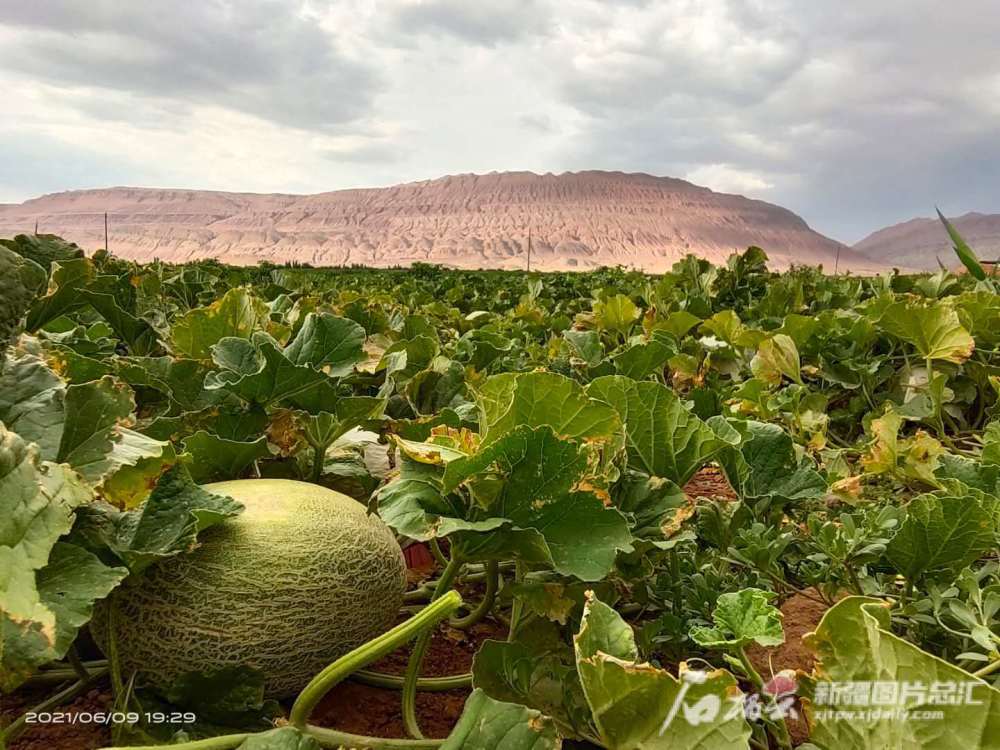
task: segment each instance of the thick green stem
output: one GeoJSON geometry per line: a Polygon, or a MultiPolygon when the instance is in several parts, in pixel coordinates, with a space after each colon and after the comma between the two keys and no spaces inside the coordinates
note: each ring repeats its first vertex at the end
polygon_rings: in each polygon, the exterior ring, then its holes
{"type": "MultiPolygon", "coordinates": [[[[416,696],[418,679],[425,654],[434,631],[429,628],[421,633],[414,644],[408,663],[405,675],[402,696],[402,712],[405,729],[410,736],[416,739],[424,739],[416,715],[416,696]]],[[[445,568],[439,580],[431,603],[428,608],[436,606],[437,602],[454,594],[460,602],[461,598],[452,589],[453,582],[464,564],[454,552],[452,559],[445,568]]]]}
{"type": "Polygon", "coordinates": [[[313,444],[313,460],[310,479],[313,483],[319,483],[322,476],[325,461],[327,445],[313,444]]]}
{"type": "Polygon", "coordinates": [[[314,708],[330,689],[356,671],[395,650],[415,636],[423,633],[453,613],[463,602],[457,591],[452,591],[426,607],[422,611],[378,637],[338,659],[315,676],[301,692],[293,704],[289,718],[291,723],[300,728],[304,727],[314,708]]]}
{"type": "MultiPolygon", "coordinates": [[[[512,605],[507,642],[512,642],[522,614],[523,606],[523,601],[516,595],[512,605]]],[[[519,559],[515,566],[515,583],[520,583],[525,575],[525,566],[519,559]]]]}
{"type": "Polygon", "coordinates": [[[978,678],[983,678],[995,672],[1000,671],[1000,659],[999,659],[971,673],[974,676],[978,678]]]}
{"type": "MultiPolygon", "coordinates": [[[[472,673],[466,673],[441,677],[418,678],[417,690],[429,692],[439,692],[470,687],[472,682],[472,673]]],[[[351,679],[358,682],[380,688],[401,690],[404,685],[404,675],[397,675],[387,674],[370,670],[359,670],[351,675],[351,679]]]]}
{"type": "MultiPolygon", "coordinates": [[[[434,750],[442,744],[444,740],[409,740],[362,736],[317,726],[308,725],[300,731],[316,740],[321,747],[334,749],[345,748],[364,748],[368,750],[434,750]]],[[[233,734],[169,745],[118,746],[100,749],[104,750],[162,750],[165,746],[173,750],[235,750],[254,734],[248,733],[233,734]]]]}
{"type": "Polygon", "coordinates": [[[428,544],[429,549],[436,563],[444,568],[448,565],[449,561],[445,556],[440,546],[440,544],[436,538],[431,538],[428,544]]]}
{"type": "Polygon", "coordinates": [[[483,598],[477,607],[464,617],[458,618],[452,618],[450,622],[451,626],[460,629],[466,629],[482,621],[490,612],[495,604],[497,592],[499,588],[499,565],[497,561],[490,561],[487,568],[486,587],[483,598]]]}

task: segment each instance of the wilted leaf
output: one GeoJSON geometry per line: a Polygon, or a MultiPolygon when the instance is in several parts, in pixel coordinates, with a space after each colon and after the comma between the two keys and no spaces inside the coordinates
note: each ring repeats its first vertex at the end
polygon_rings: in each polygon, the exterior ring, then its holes
{"type": "Polygon", "coordinates": [[[467,700],[461,717],[449,736],[441,746],[441,750],[538,750],[558,750],[562,744],[552,720],[539,712],[520,705],[496,701],[477,688],[467,700]]]}
{"type": "MultiPolygon", "coordinates": [[[[825,750],[993,750],[1000,735],[1000,692],[962,670],[904,640],[891,631],[887,603],[862,597],[847,597],[826,612],[815,632],[805,637],[805,642],[818,656],[813,675],[817,683],[813,698],[805,703],[812,727],[811,740],[825,750]],[[878,716],[882,712],[852,711],[846,715],[841,712],[844,706],[832,700],[831,688],[847,685],[868,686],[869,690],[885,685],[918,687],[904,707],[915,712],[904,721],[878,716]],[[961,692],[959,703],[933,701],[930,687],[955,685],[961,692]],[[967,686],[972,686],[973,705],[964,700],[967,686]],[[935,718],[916,718],[924,711],[934,712],[935,718]]],[[[896,705],[878,707],[895,711],[896,705]]]]}
{"type": "Polygon", "coordinates": [[[727,671],[691,672],[682,664],[679,679],[662,669],[639,662],[632,629],[612,608],[592,598],[586,606],[579,632],[574,639],[579,676],[602,743],[610,750],[741,750],[747,749],[750,730],[741,711],[732,712],[733,701],[743,699],[735,680],[727,671]]]}

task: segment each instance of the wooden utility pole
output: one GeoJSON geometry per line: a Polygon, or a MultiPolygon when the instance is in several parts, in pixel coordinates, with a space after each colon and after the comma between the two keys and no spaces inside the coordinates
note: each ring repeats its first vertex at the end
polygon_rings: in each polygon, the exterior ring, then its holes
{"type": "Polygon", "coordinates": [[[108,215],[106,211],[104,214],[104,222],[105,244],[105,251],[109,253],[108,240],[108,215]]]}
{"type": "Polygon", "coordinates": [[[531,270],[531,253],[532,249],[531,230],[530,225],[528,230],[527,251],[527,271],[530,272],[531,270]]]}
{"type": "Polygon", "coordinates": [[[38,234],[38,221],[36,218],[34,230],[34,235],[37,236],[38,234]]]}
{"type": "Polygon", "coordinates": [[[838,276],[839,264],[839,260],[841,252],[841,249],[838,245],[836,256],[835,265],[834,276],[838,276]]]}

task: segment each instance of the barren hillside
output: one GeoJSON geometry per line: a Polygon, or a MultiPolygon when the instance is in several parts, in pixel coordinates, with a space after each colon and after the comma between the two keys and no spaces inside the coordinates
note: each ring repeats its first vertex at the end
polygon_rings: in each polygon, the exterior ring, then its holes
{"type": "Polygon", "coordinates": [[[116,255],[143,260],[182,261],[212,257],[235,264],[298,261],[319,265],[362,264],[380,266],[404,265],[419,261],[469,268],[524,268],[529,230],[532,238],[532,267],[542,269],[578,269],[621,264],[660,273],[689,252],[720,263],[733,252],[755,244],[766,249],[776,270],[795,264],[822,265],[832,271],[838,258],[840,271],[873,272],[885,267],[810,229],[802,219],[782,207],[734,195],[717,193],[681,180],[647,175],[591,171],[556,175],[521,172],[460,175],[384,188],[344,190],[312,195],[257,194],[122,187],[51,194],[14,206],[0,206],[0,237],[34,230],[59,234],[90,250],[104,245],[103,212],[109,212],[110,248],[116,255]]]}
{"type": "MultiPolygon", "coordinates": [[[[917,218],[875,232],[854,245],[854,250],[878,262],[920,269],[934,270],[938,269],[938,258],[948,268],[955,267],[958,263],[945,229],[937,218],[917,218]]],[[[1000,258],[1000,214],[985,214],[972,212],[950,220],[982,260],[995,260],[1000,258]]]]}

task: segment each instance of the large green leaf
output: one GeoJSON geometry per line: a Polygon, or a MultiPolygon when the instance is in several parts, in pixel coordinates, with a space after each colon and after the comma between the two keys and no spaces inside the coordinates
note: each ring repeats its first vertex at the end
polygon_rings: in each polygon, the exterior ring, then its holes
{"type": "Polygon", "coordinates": [[[311,366],[315,369],[320,369],[330,376],[338,377],[351,373],[355,364],[367,358],[362,348],[366,338],[365,329],[351,320],[334,316],[328,313],[310,313],[294,338],[284,350],[285,356],[295,364],[311,366]]]}
{"type": "Polygon", "coordinates": [[[198,360],[209,360],[212,356],[212,347],[223,339],[229,337],[248,339],[252,333],[260,328],[268,313],[265,305],[244,288],[234,288],[209,306],[190,310],[174,322],[170,332],[170,345],[175,354],[198,360]]]}
{"type": "Polygon", "coordinates": [[[733,706],[742,706],[742,696],[735,680],[727,671],[688,672],[682,663],[679,679],[662,669],[638,661],[638,653],[631,627],[611,608],[592,597],[587,603],[579,631],[574,639],[579,677],[603,745],[612,750],[746,750],[751,731],[740,708],[733,712],[733,706]]]}
{"type": "Polygon", "coordinates": [[[906,508],[906,516],[901,526],[886,548],[887,557],[896,569],[912,581],[928,576],[950,579],[962,568],[979,558],[994,545],[996,507],[985,507],[981,499],[969,491],[959,495],[960,485],[953,485],[949,489],[925,494],[914,499],[906,508]]]}
{"type": "Polygon", "coordinates": [[[461,717],[449,736],[441,746],[441,750],[558,750],[562,744],[553,721],[539,712],[520,705],[494,700],[481,690],[475,689],[467,700],[461,717]]]}
{"type": "Polygon", "coordinates": [[[719,595],[713,615],[714,625],[710,627],[698,626],[691,629],[690,636],[697,643],[705,648],[726,649],[745,646],[753,642],[766,647],[779,645],[784,642],[781,612],[769,602],[777,595],[771,592],[751,588],[719,595]]]}
{"type": "Polygon", "coordinates": [[[96,309],[112,328],[117,336],[128,346],[130,352],[137,355],[147,355],[157,347],[158,341],[158,334],[148,322],[133,315],[120,307],[114,295],[87,290],[82,293],[83,297],[96,309]]]}
{"type": "Polygon", "coordinates": [[[908,642],[891,632],[888,604],[864,597],[847,597],[827,611],[815,632],[806,636],[805,643],[818,655],[813,677],[817,680],[812,700],[805,703],[812,728],[811,741],[824,750],[996,750],[1000,747],[1000,692],[983,681],[908,642]],[[906,686],[913,686],[905,708],[918,712],[901,721],[894,717],[879,717],[880,710],[891,712],[899,706],[898,697],[846,703],[834,697],[837,686],[842,691],[853,685],[866,690],[868,695],[885,685],[901,692],[906,686]],[[957,701],[933,700],[933,690],[951,690],[957,701]],[[922,710],[932,712],[941,718],[916,718],[922,710]],[[978,703],[969,704],[966,695],[978,703]]]}
{"type": "Polygon", "coordinates": [[[638,382],[623,376],[606,376],[595,380],[587,387],[587,395],[611,405],[620,417],[624,425],[629,466],[648,475],[666,478],[680,485],[685,484],[698,470],[731,444],[719,436],[704,422],[686,409],[672,390],[658,383],[650,382],[638,382]]]}
{"type": "Polygon", "coordinates": [[[618,294],[602,301],[595,301],[593,305],[594,319],[600,328],[622,334],[627,334],[639,314],[639,309],[630,298],[622,294],[618,294]]]}
{"type": "Polygon", "coordinates": [[[96,274],[92,261],[85,258],[76,258],[53,263],[49,279],[48,288],[45,295],[36,299],[28,313],[26,325],[29,331],[34,331],[48,323],[60,315],[84,305],[86,301],[80,292],[94,281],[96,274]]]}
{"type": "Polygon", "coordinates": [[[213,359],[223,370],[209,374],[204,382],[207,390],[225,390],[252,404],[264,406],[281,402],[311,411],[334,402],[337,396],[330,377],[308,365],[298,365],[291,361],[271,341],[263,340],[255,343],[239,338],[224,338],[213,349],[213,359]]]}
{"type": "Polygon", "coordinates": [[[201,483],[239,478],[243,471],[255,461],[269,455],[266,436],[262,436],[254,441],[236,441],[225,439],[203,430],[201,430],[184,439],[183,446],[185,452],[191,454],[192,459],[189,465],[189,470],[194,481],[201,483]]]}
{"type": "Polygon", "coordinates": [[[777,333],[760,343],[757,353],[751,362],[751,366],[754,376],[774,385],[780,384],[783,376],[797,383],[802,384],[800,356],[794,340],[789,336],[783,333],[777,333]]]}
{"type": "Polygon", "coordinates": [[[284,726],[261,733],[252,734],[238,746],[236,750],[320,750],[321,746],[316,739],[291,726],[284,726]]]}
{"type": "Polygon", "coordinates": [[[40,664],[63,655],[81,618],[85,621],[91,602],[100,596],[107,579],[86,560],[72,559],[66,576],[66,549],[53,554],[57,540],[71,529],[74,509],[92,500],[92,491],[67,467],[40,462],[36,448],[0,425],[0,549],[0,602],[3,602],[0,689],[9,690],[18,685],[40,664]],[[41,573],[50,563],[54,566],[45,579],[41,573]]]}
{"type": "Polygon", "coordinates": [[[0,239],[0,246],[5,247],[21,256],[34,262],[47,272],[53,262],[84,258],[84,251],[74,243],[68,242],[53,234],[18,234],[12,239],[0,239]]]}
{"type": "Polygon", "coordinates": [[[63,430],[66,386],[60,377],[48,367],[40,357],[19,347],[0,366],[0,419],[8,429],[19,434],[25,440],[38,445],[42,457],[52,460],[57,458],[63,430]]]}
{"type": "Polygon", "coordinates": [[[558,436],[607,442],[619,439],[621,431],[621,421],[617,413],[610,405],[590,398],[579,384],[561,375],[543,372],[522,373],[506,373],[489,378],[476,393],[476,400],[480,410],[480,430],[484,445],[496,441],[519,426],[537,427],[548,424],[558,436]]]}
{"type": "Polygon", "coordinates": [[[754,501],[759,500],[790,502],[805,500],[821,497],[827,490],[827,483],[813,467],[798,459],[791,436],[777,425],[753,421],[733,423],[743,438],[739,446],[720,455],[720,463],[732,488],[742,499],[754,501]]]}
{"type": "Polygon", "coordinates": [[[0,245],[0,362],[2,362],[4,350],[21,329],[23,317],[31,302],[37,295],[41,287],[45,285],[46,273],[37,264],[0,245]]]}
{"type": "Polygon", "coordinates": [[[164,472],[147,501],[137,509],[123,513],[105,504],[93,504],[78,510],[78,521],[74,529],[74,539],[80,539],[90,549],[108,548],[134,573],[140,572],[153,563],[190,550],[195,546],[199,532],[241,512],[244,507],[228,497],[217,495],[196,485],[184,464],[179,463],[164,472]]]}
{"type": "MultiPolygon", "coordinates": [[[[111,455],[117,442],[121,440],[121,427],[129,418],[134,408],[132,392],[126,385],[110,377],[105,377],[97,381],[69,386],[66,390],[64,422],[56,460],[69,464],[95,485],[115,467],[111,455]]],[[[135,460],[149,454],[137,454],[135,460]]]]}
{"type": "Polygon", "coordinates": [[[975,342],[972,337],[962,326],[953,305],[940,301],[929,305],[912,302],[900,301],[892,304],[884,310],[879,322],[885,330],[912,345],[924,359],[962,363],[970,357],[975,347],[975,342]]]}
{"type": "MultiPolygon", "coordinates": [[[[585,580],[600,580],[610,571],[618,551],[630,548],[630,536],[625,518],[615,509],[607,507],[593,492],[581,489],[593,462],[592,449],[585,443],[557,438],[550,426],[534,428],[522,426],[471,456],[451,461],[444,470],[443,489],[448,494],[475,477],[495,473],[499,475],[499,487],[494,486],[484,508],[488,516],[506,518],[516,530],[532,532],[541,538],[534,543],[544,548],[556,571],[585,580]]],[[[491,532],[491,546],[502,549],[503,541],[501,532],[491,532]]]]}

